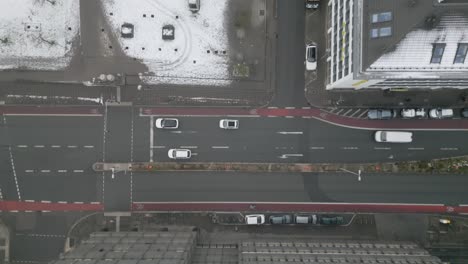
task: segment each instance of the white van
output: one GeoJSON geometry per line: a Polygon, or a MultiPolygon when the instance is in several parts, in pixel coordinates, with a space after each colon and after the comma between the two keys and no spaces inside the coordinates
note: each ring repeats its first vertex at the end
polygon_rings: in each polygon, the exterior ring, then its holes
{"type": "Polygon", "coordinates": [[[408,143],[412,142],[412,137],[413,133],[411,132],[391,131],[376,131],[375,134],[375,141],[377,142],[398,143],[408,143]]]}

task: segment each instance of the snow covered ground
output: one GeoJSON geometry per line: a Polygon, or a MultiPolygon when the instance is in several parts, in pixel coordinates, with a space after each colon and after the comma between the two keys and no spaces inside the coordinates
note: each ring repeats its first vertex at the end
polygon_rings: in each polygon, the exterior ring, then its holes
{"type": "Polygon", "coordinates": [[[80,23],[79,10],[79,1],[75,0],[0,0],[0,69],[57,70],[65,68],[69,63],[73,54],[72,43],[78,35],[80,23]]]}
{"type": "Polygon", "coordinates": [[[123,50],[127,56],[139,59],[148,66],[150,74],[146,74],[141,78],[146,82],[152,84],[168,83],[173,84],[224,85],[230,84],[229,75],[229,56],[228,41],[225,23],[225,16],[228,0],[201,0],[200,10],[196,13],[192,13],[188,8],[187,0],[138,0],[136,5],[135,1],[123,0],[101,0],[107,18],[123,50]],[[134,38],[121,38],[121,26],[125,23],[130,23],[134,25],[134,38]],[[162,40],[162,28],[166,25],[173,25],[175,29],[175,40],[162,40]]]}

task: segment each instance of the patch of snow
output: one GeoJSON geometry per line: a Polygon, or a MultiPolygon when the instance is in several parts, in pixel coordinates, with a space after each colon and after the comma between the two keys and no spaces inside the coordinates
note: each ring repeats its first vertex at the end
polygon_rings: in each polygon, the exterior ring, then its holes
{"type": "Polygon", "coordinates": [[[461,71],[468,70],[468,59],[463,63],[453,63],[458,47],[458,43],[468,43],[468,18],[465,16],[453,15],[448,15],[442,16],[439,25],[432,30],[418,29],[407,34],[403,40],[398,44],[395,50],[384,54],[369,67],[368,72],[377,71],[402,71],[415,70],[423,72],[426,71],[461,71]],[[446,45],[444,51],[440,64],[430,63],[431,61],[434,43],[442,43],[446,45]]]}
{"type": "Polygon", "coordinates": [[[67,67],[73,54],[72,45],[73,40],[78,36],[80,23],[79,10],[79,0],[1,0],[0,17],[0,69],[16,69],[41,70],[58,70],[67,67]]]}
{"type": "Polygon", "coordinates": [[[228,0],[201,0],[200,11],[193,13],[189,11],[187,0],[139,0],[137,5],[134,1],[122,0],[101,0],[106,14],[114,33],[117,37],[123,50],[127,56],[139,59],[148,66],[151,76],[143,77],[144,80],[151,84],[157,83],[186,84],[188,80],[193,79],[198,85],[224,85],[231,83],[229,71],[228,40],[226,29],[224,24],[228,0]],[[162,40],[162,27],[172,24],[175,28],[175,40],[162,40]],[[121,27],[125,23],[134,24],[134,38],[122,38],[120,34],[121,27]]]}

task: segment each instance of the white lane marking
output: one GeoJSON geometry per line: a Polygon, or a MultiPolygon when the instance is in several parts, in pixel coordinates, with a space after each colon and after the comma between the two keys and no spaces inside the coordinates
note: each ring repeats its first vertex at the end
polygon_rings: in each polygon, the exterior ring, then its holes
{"type": "Polygon", "coordinates": [[[459,149],[455,147],[449,148],[451,147],[443,147],[441,148],[440,149],[440,150],[445,151],[456,151],[459,149]]]}
{"type": "Polygon", "coordinates": [[[268,107],[268,109],[278,109],[278,107],[268,107]]]}
{"type": "Polygon", "coordinates": [[[267,117],[272,118],[277,117],[279,116],[274,116],[268,115],[267,117]]]}
{"type": "Polygon", "coordinates": [[[180,148],[185,149],[196,149],[199,147],[197,146],[180,146],[180,148]]]}
{"type": "Polygon", "coordinates": [[[72,203],[76,204],[84,204],[84,202],[80,201],[76,201],[72,203]]]}
{"type": "Polygon", "coordinates": [[[190,155],[195,156],[199,155],[197,154],[199,153],[193,153],[190,155]]]}
{"type": "Polygon", "coordinates": [[[166,148],[166,146],[152,146],[151,148],[159,149],[166,148]]]}
{"type": "Polygon", "coordinates": [[[50,147],[55,148],[61,148],[61,146],[59,145],[53,145],[50,147]]]}
{"type": "Polygon", "coordinates": [[[75,145],[69,145],[66,147],[71,148],[77,148],[77,146],[75,145]]]}
{"type": "Polygon", "coordinates": [[[353,117],[354,115],[360,111],[362,110],[358,109],[356,111],[352,113],[349,117],[353,117]]]}
{"type": "MultiPolygon", "coordinates": [[[[67,236],[63,235],[45,234],[33,234],[29,233],[27,234],[17,233],[14,235],[19,236],[37,237],[48,238],[64,238],[67,236]]],[[[13,261],[13,262],[29,264],[38,263],[42,263],[39,261],[23,261],[19,260],[21,261],[13,261]]]]}
{"type": "Polygon", "coordinates": [[[34,172],[34,170],[25,170],[26,173],[30,173],[34,172]]]}
{"type": "Polygon", "coordinates": [[[310,147],[310,149],[317,150],[318,149],[322,150],[326,148],[324,147],[310,147]]]}
{"type": "Polygon", "coordinates": [[[294,116],[285,116],[285,118],[294,118],[294,116]]]}
{"type": "Polygon", "coordinates": [[[302,109],[311,109],[311,107],[302,107],[302,109]]]}
{"type": "MultiPolygon", "coordinates": [[[[10,161],[13,173],[16,187],[17,190],[18,200],[21,200],[21,195],[18,182],[17,177],[14,160],[13,158],[12,149],[10,145],[9,148],[10,161]]],[[[4,114],[3,118],[4,122],[3,122],[6,126],[6,118],[4,114]]]]}
{"type": "Polygon", "coordinates": [[[25,145],[17,145],[18,148],[26,148],[29,146],[25,145]]]}
{"type": "Polygon", "coordinates": [[[284,154],[278,157],[281,159],[285,159],[289,157],[303,157],[303,154],[284,154]]]}
{"type": "Polygon", "coordinates": [[[36,202],[33,200],[25,200],[25,202],[36,202]]]}
{"type": "Polygon", "coordinates": [[[4,116],[41,116],[48,117],[52,116],[63,117],[73,116],[80,117],[100,117],[103,115],[101,114],[34,114],[30,113],[26,114],[10,113],[5,113],[4,116]]]}
{"type": "Polygon", "coordinates": [[[169,133],[173,133],[180,134],[183,132],[179,130],[177,131],[172,131],[169,133]]]}
{"type": "Polygon", "coordinates": [[[313,117],[309,116],[302,116],[302,118],[307,119],[311,119],[313,117]]]}
{"type": "Polygon", "coordinates": [[[83,170],[73,170],[73,172],[78,173],[82,173],[85,171],[83,170]]]}
{"type": "Polygon", "coordinates": [[[212,146],[213,149],[229,149],[229,146],[212,146]]]}
{"type": "Polygon", "coordinates": [[[34,145],[35,148],[43,148],[46,146],[42,145],[34,145]]]}
{"type": "Polygon", "coordinates": [[[39,202],[44,203],[51,203],[51,201],[46,200],[42,200],[39,202]]]}
{"type": "Polygon", "coordinates": [[[65,201],[58,201],[59,204],[67,204],[67,202],[65,201]]]}
{"type": "Polygon", "coordinates": [[[2,190],[0,187],[0,200],[3,200],[3,197],[2,190]]]}
{"type": "Polygon", "coordinates": [[[342,149],[347,150],[356,150],[360,148],[356,147],[342,147],[342,149]]]}
{"type": "Polygon", "coordinates": [[[408,150],[424,150],[424,148],[422,147],[412,147],[408,148],[408,150]]]}
{"type": "Polygon", "coordinates": [[[49,170],[41,170],[41,172],[45,173],[49,173],[51,171],[49,170]]]}
{"type": "Polygon", "coordinates": [[[368,111],[369,110],[366,110],[362,112],[357,118],[360,118],[365,115],[368,111]]]}
{"type": "Polygon", "coordinates": [[[90,145],[85,145],[84,148],[94,148],[94,146],[90,145]]]}
{"type": "Polygon", "coordinates": [[[343,114],[345,116],[354,109],[350,109],[343,114]]]}
{"type": "Polygon", "coordinates": [[[340,109],[339,111],[334,114],[338,115],[345,109],[340,109]]]}
{"type": "Polygon", "coordinates": [[[280,131],[276,133],[279,133],[277,134],[288,135],[301,135],[304,133],[301,131],[280,131]]]}
{"type": "Polygon", "coordinates": [[[285,109],[295,109],[295,107],[285,107],[285,109]]]}
{"type": "Polygon", "coordinates": [[[66,173],[68,171],[66,170],[58,170],[59,173],[66,173]]]}
{"type": "Polygon", "coordinates": [[[391,148],[389,147],[374,147],[375,150],[391,150],[391,148]]]}
{"type": "Polygon", "coordinates": [[[154,140],[154,126],[154,117],[152,116],[150,116],[150,162],[153,162],[153,156],[154,154],[152,146],[153,146],[154,140]]]}

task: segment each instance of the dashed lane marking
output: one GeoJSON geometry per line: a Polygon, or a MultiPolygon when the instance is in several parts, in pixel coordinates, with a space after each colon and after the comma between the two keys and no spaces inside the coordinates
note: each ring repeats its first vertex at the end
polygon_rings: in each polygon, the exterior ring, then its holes
{"type": "Polygon", "coordinates": [[[66,173],[68,171],[66,170],[58,170],[59,173],[66,173]]]}
{"type": "Polygon", "coordinates": [[[37,237],[38,238],[64,238],[67,236],[63,235],[49,234],[34,234],[26,233],[28,234],[20,233],[15,234],[18,236],[19,236],[37,237]]]}
{"type": "Polygon", "coordinates": [[[408,150],[424,150],[424,148],[422,147],[409,147],[408,150]]]}
{"type": "Polygon", "coordinates": [[[278,107],[268,107],[268,109],[278,109],[278,107]]]}
{"type": "MultiPolygon", "coordinates": [[[[13,158],[12,149],[10,145],[9,148],[10,161],[13,173],[15,183],[18,197],[18,200],[21,200],[21,195],[18,182],[15,166],[14,160],[13,158]]],[[[6,119],[4,115],[4,124],[6,124],[6,119]]]]}
{"type": "Polygon", "coordinates": [[[295,107],[285,107],[285,109],[295,109],[295,107]]]}
{"type": "Polygon", "coordinates": [[[152,146],[151,148],[159,149],[166,148],[166,146],[152,146]]]}
{"type": "Polygon", "coordinates": [[[59,145],[53,145],[50,147],[55,148],[61,148],[61,146],[59,145]]]}
{"type": "Polygon", "coordinates": [[[45,200],[41,200],[41,203],[51,203],[51,201],[45,200]]]}
{"type": "Polygon", "coordinates": [[[90,145],[85,145],[84,148],[94,148],[94,146],[90,145]]]}
{"type": "Polygon", "coordinates": [[[41,172],[46,173],[52,172],[49,170],[41,170],[41,172]]]}
{"type": "Polygon", "coordinates": [[[154,125],[153,127],[154,121],[154,117],[152,116],[150,116],[150,148],[150,162],[153,162],[153,158],[154,154],[153,150],[154,138],[154,125]]]}
{"type": "Polygon", "coordinates": [[[285,116],[285,118],[294,118],[294,116],[285,116]]]}
{"type": "Polygon", "coordinates": [[[77,148],[77,146],[75,145],[69,145],[66,147],[71,148],[77,148]]]}
{"type": "Polygon", "coordinates": [[[196,149],[199,147],[197,146],[180,146],[180,148],[185,149],[196,149]]]}
{"type": "Polygon", "coordinates": [[[391,148],[389,147],[374,147],[375,150],[391,150],[391,148]]]}
{"type": "Polygon", "coordinates": [[[78,173],[82,173],[85,171],[83,170],[73,170],[73,172],[78,173]]]}
{"type": "Polygon", "coordinates": [[[25,170],[26,173],[33,173],[35,171],[33,170],[25,170]]]}
{"type": "Polygon", "coordinates": [[[310,147],[311,150],[321,150],[325,149],[325,147],[310,147]]]}
{"type": "Polygon", "coordinates": [[[229,146],[212,146],[213,149],[229,149],[229,146]]]}
{"type": "Polygon", "coordinates": [[[311,109],[311,107],[302,107],[302,109],[311,109]]]}
{"type": "Polygon", "coordinates": [[[35,148],[43,148],[46,146],[42,145],[34,145],[35,148]]]}
{"type": "Polygon", "coordinates": [[[3,197],[2,190],[0,187],[0,200],[3,200],[3,197]]]}
{"type": "Polygon", "coordinates": [[[29,146],[25,145],[17,145],[18,148],[26,148],[29,146]]]}
{"type": "Polygon", "coordinates": [[[440,150],[445,151],[456,151],[459,149],[456,147],[443,147],[441,148],[440,149],[440,150]]]}
{"type": "Polygon", "coordinates": [[[25,202],[36,202],[33,200],[25,200],[25,202]]]}
{"type": "Polygon", "coordinates": [[[342,149],[347,150],[357,150],[360,148],[356,147],[342,147],[342,149]]]}

